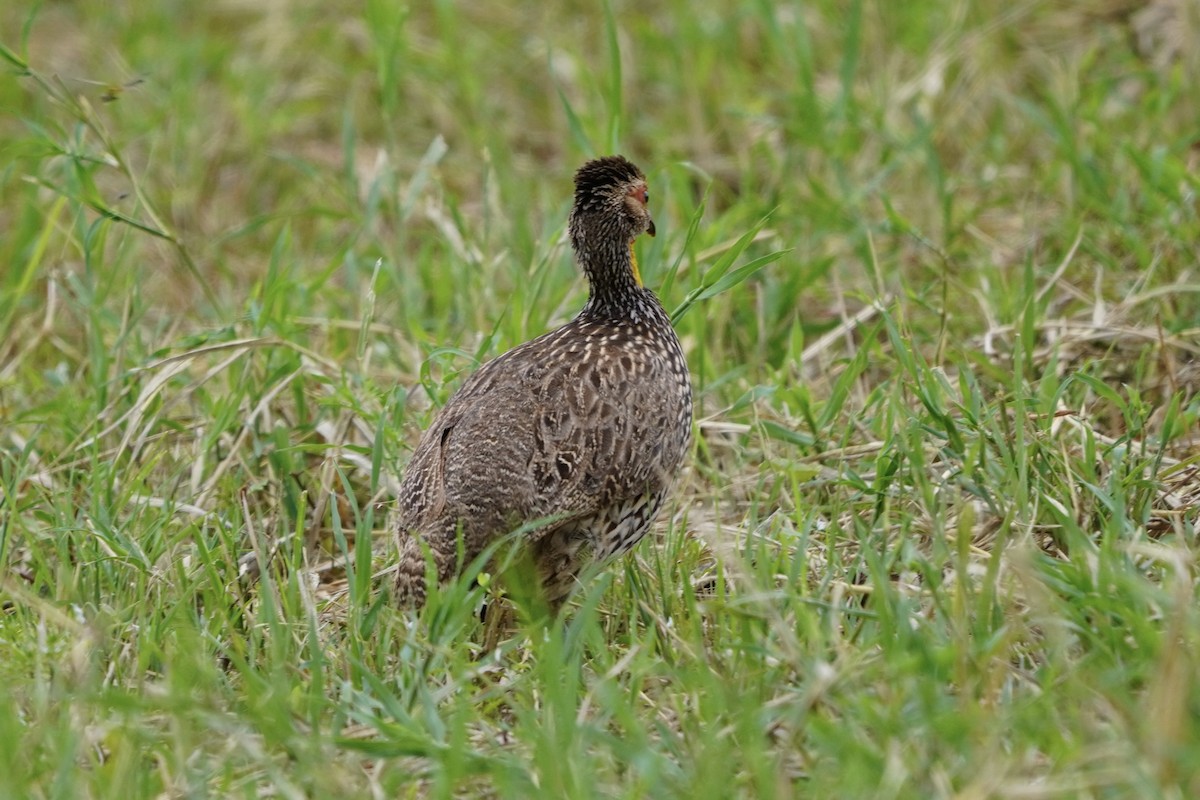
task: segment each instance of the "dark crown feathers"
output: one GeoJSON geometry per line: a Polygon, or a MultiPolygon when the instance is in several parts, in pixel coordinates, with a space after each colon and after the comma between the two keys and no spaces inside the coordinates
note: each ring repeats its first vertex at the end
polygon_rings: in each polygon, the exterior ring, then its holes
{"type": "Polygon", "coordinates": [[[575,207],[585,207],[610,199],[614,187],[646,179],[638,167],[619,154],[592,160],[583,165],[575,174],[575,207]]]}

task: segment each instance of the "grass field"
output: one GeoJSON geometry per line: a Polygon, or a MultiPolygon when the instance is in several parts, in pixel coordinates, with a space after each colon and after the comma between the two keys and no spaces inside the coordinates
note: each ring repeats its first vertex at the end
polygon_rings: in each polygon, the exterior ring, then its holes
{"type": "Polygon", "coordinates": [[[1200,627],[1196,557],[1200,486],[1200,138],[1198,120],[1200,8],[1190,0],[684,2],[530,4],[345,2],[76,3],[0,4],[0,798],[443,797],[1187,798],[1200,796],[1200,627]],[[488,629],[469,578],[446,589],[416,618],[388,602],[389,518],[397,478],[429,417],[475,365],[572,317],[587,295],[564,238],[574,168],[602,152],[624,152],[648,173],[658,237],[639,243],[643,274],[678,318],[697,393],[696,445],[654,534],[591,583],[557,624],[488,629]]]}

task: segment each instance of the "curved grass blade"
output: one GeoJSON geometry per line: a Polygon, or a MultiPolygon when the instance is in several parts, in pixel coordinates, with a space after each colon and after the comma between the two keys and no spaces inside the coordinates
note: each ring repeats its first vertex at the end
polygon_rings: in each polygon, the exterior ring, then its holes
{"type": "Polygon", "coordinates": [[[743,282],[764,267],[780,258],[792,249],[786,249],[772,252],[734,268],[733,264],[765,226],[770,217],[769,213],[743,235],[704,275],[699,286],[690,292],[671,315],[672,323],[677,323],[693,305],[716,296],[743,282]]]}

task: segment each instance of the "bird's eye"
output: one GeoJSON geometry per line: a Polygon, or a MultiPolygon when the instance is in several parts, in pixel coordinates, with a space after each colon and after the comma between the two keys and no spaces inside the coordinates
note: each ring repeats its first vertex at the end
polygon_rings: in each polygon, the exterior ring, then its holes
{"type": "Polygon", "coordinates": [[[643,189],[641,196],[641,201],[642,199],[643,204],[648,204],[649,198],[649,194],[648,189],[643,189]]]}

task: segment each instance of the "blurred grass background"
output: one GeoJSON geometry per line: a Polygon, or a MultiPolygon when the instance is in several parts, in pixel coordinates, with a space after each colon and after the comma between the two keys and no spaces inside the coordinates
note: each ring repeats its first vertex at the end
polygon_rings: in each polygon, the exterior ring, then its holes
{"type": "Polygon", "coordinates": [[[1200,11],[1192,0],[607,3],[518,8],[451,2],[116,4],[79,0],[0,8],[0,484],[0,737],[0,795],[15,797],[497,796],[1184,797],[1200,794],[1195,539],[1200,490],[1197,82],[1200,11]],[[464,580],[413,621],[387,604],[388,507],[394,482],[427,419],[474,365],[573,316],[587,293],[563,238],[575,167],[603,152],[622,152],[647,171],[658,236],[639,243],[643,274],[671,310],[702,296],[678,321],[698,392],[696,450],[654,537],[606,572],[549,633],[522,626],[496,639],[476,618],[479,591],[464,580]]]}

